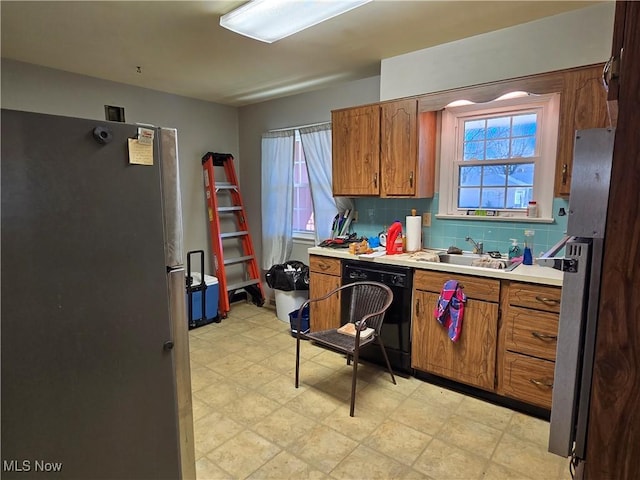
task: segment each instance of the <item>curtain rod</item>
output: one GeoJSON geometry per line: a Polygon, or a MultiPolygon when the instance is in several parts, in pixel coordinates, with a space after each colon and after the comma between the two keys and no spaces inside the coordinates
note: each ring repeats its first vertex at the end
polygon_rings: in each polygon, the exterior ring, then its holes
{"type": "Polygon", "coordinates": [[[331,124],[331,122],[329,121],[324,121],[326,122],[322,122],[310,124],[299,126],[286,127],[282,128],[269,130],[268,133],[273,132],[292,130],[310,127],[318,126],[327,124],[331,124]]]}

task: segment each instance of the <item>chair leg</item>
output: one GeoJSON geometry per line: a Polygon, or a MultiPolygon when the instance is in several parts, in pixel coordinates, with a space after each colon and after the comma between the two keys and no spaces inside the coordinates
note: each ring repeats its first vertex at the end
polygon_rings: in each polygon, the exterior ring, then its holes
{"type": "Polygon", "coordinates": [[[390,364],[386,351],[386,350],[380,337],[377,338],[384,357],[389,373],[390,373],[393,384],[397,384],[392,370],[390,364]]]}
{"type": "Polygon", "coordinates": [[[297,332],[296,347],[296,357],[295,378],[295,388],[299,388],[299,368],[300,346],[300,342],[299,331],[297,332]]]}
{"type": "Polygon", "coordinates": [[[351,365],[351,355],[349,354],[347,354],[347,365],[351,365]]]}
{"type": "Polygon", "coordinates": [[[353,356],[352,379],[351,399],[350,406],[350,417],[354,417],[355,404],[356,384],[357,375],[358,359],[359,355],[357,347],[353,356]]]}

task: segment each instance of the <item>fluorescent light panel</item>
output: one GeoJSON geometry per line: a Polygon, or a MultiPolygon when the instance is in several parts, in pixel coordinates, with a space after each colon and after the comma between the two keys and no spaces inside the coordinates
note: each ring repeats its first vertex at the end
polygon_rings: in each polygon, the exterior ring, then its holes
{"type": "Polygon", "coordinates": [[[367,3],[372,0],[252,0],[240,7],[220,17],[220,26],[245,36],[267,43],[272,43],[367,3]]]}

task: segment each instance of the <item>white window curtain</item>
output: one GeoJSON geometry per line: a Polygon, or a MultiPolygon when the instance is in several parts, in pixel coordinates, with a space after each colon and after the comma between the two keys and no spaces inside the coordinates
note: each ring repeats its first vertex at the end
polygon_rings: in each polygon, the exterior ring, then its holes
{"type": "Polygon", "coordinates": [[[332,194],[332,146],[331,123],[299,128],[309,177],[314,214],[316,244],[330,237],[331,231],[331,224],[337,212],[343,212],[347,209],[353,209],[353,202],[347,198],[334,198],[332,194]]]}
{"type": "Polygon", "coordinates": [[[263,269],[268,270],[271,266],[286,262],[290,257],[293,245],[292,232],[293,204],[293,176],[295,131],[291,130],[263,133],[262,144],[261,170],[262,176],[261,190],[262,206],[262,263],[263,269]]]}

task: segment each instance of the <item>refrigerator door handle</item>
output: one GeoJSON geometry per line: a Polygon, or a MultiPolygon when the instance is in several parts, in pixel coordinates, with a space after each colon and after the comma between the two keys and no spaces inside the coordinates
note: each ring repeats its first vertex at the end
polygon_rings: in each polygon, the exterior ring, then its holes
{"type": "Polygon", "coordinates": [[[157,128],[158,142],[158,154],[162,183],[162,194],[165,230],[165,263],[170,267],[177,267],[183,265],[184,250],[183,245],[183,228],[179,166],[177,138],[177,133],[175,129],[167,128],[157,128]]]}
{"type": "Polygon", "coordinates": [[[185,274],[184,268],[179,267],[168,269],[168,280],[172,328],[172,339],[165,341],[163,347],[166,352],[173,356],[176,386],[179,429],[180,434],[179,443],[182,479],[196,478],[195,465],[195,444],[193,424],[193,410],[191,384],[188,325],[186,309],[185,274]]]}

